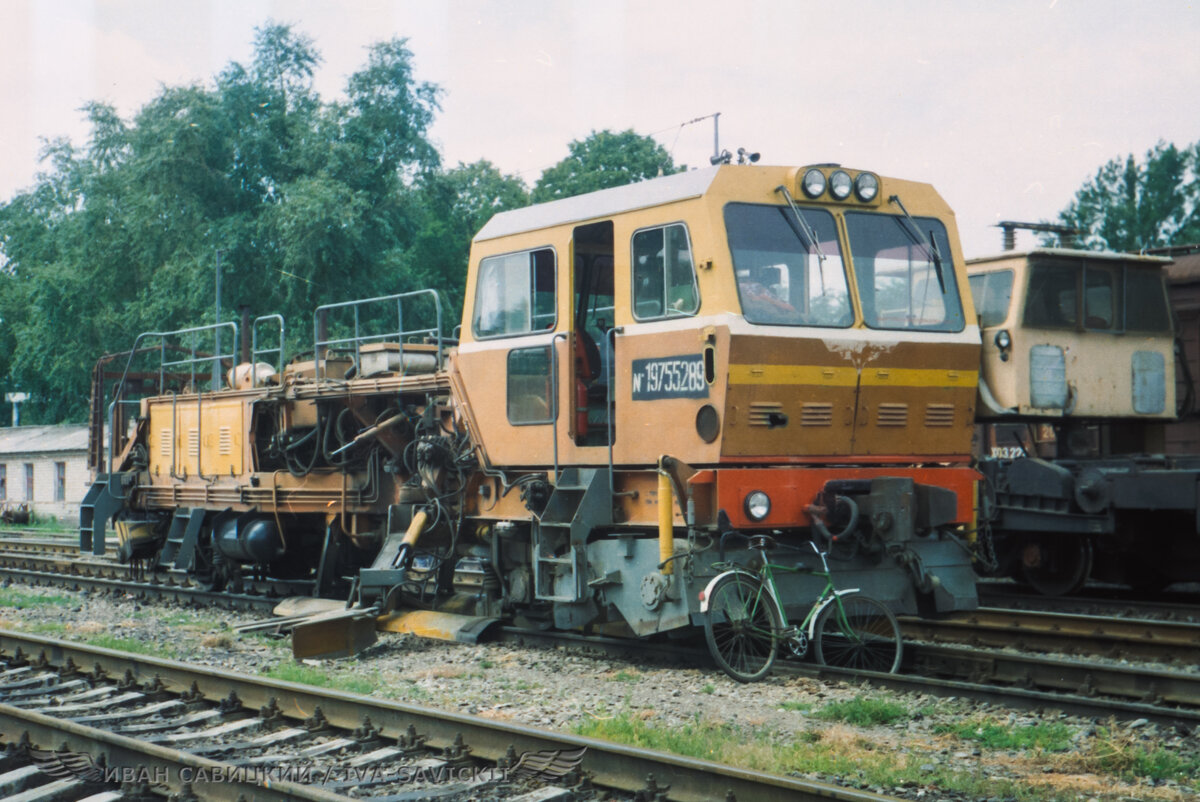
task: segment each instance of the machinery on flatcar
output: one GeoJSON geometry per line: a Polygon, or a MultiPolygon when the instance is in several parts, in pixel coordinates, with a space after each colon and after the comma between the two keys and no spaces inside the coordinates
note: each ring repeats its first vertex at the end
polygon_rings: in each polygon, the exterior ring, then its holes
{"type": "Polygon", "coordinates": [[[1151,590],[1200,576],[1199,457],[1164,456],[1164,425],[1191,406],[1192,382],[1179,358],[1165,283],[1167,258],[1055,248],[1041,248],[968,261],[968,273],[984,339],[978,417],[981,423],[980,549],[997,573],[1019,577],[1047,595],[1076,591],[1089,577],[1151,590]]]}
{"type": "MultiPolygon", "coordinates": [[[[120,553],[224,588],[274,582],[282,592],[334,597],[435,616],[442,631],[472,632],[489,619],[648,636],[700,623],[700,598],[721,560],[755,557],[727,532],[768,533],[785,546],[830,533],[838,586],[860,586],[902,613],[972,609],[977,603],[969,551],[958,533],[972,525],[976,472],[970,467],[980,340],[952,211],[930,186],[827,165],[803,168],[721,165],[498,214],[473,239],[460,336],[443,340],[439,300],[432,291],[333,304],[315,311],[312,349],[286,363],[284,322],[277,318],[139,336],[129,360],[163,342],[155,389],[134,404],[125,391],[131,375],[154,375],[127,366],[106,411],[112,458],[81,508],[81,548],[104,552],[106,523],[115,521],[120,553]],[[195,337],[223,342],[201,355],[195,337]]],[[[797,572],[778,579],[783,605],[798,612],[816,598],[824,580],[797,572]]]]}

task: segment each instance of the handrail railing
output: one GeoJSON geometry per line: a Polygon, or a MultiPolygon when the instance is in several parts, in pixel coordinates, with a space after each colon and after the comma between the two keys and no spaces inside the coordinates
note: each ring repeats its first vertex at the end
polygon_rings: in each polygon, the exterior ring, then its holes
{"type": "Polygon", "coordinates": [[[552,404],[551,427],[554,466],[553,481],[556,486],[559,478],[559,470],[558,427],[560,403],[559,398],[559,379],[557,342],[561,339],[569,342],[567,333],[559,332],[552,337],[549,345],[551,374],[550,403],[552,404]]]}
{"type": "MultiPolygon", "coordinates": [[[[196,365],[209,361],[214,376],[212,390],[218,390],[221,362],[227,359],[236,364],[237,355],[233,350],[229,353],[197,354],[197,336],[207,332],[213,335],[214,346],[219,343],[218,337],[221,330],[229,329],[231,333],[231,348],[235,350],[238,340],[237,323],[227,322],[163,332],[144,332],[138,335],[130,351],[120,380],[116,387],[115,396],[109,407],[110,439],[110,468],[117,455],[116,443],[117,429],[116,411],[123,402],[125,386],[134,357],[138,352],[138,347],[144,339],[159,338],[160,361],[158,391],[163,392],[168,367],[188,366],[190,382],[197,395],[197,443],[202,442],[201,386],[197,382],[196,365]],[[167,338],[191,335],[188,347],[182,350],[188,353],[188,357],[176,360],[167,360],[167,338]]],[[[172,469],[176,461],[174,437],[171,447],[172,469]]],[[[198,447],[197,460],[197,474],[203,476],[201,468],[198,447]]]]}
{"type": "Polygon", "coordinates": [[[283,317],[279,313],[257,317],[251,324],[251,387],[257,386],[257,367],[259,355],[276,354],[277,358],[275,368],[277,374],[282,374],[284,356],[286,325],[283,317]],[[259,349],[258,344],[259,324],[275,320],[278,324],[278,348],[267,347],[259,349]]]}
{"type": "Polygon", "coordinates": [[[400,361],[403,366],[404,338],[422,335],[435,339],[437,350],[436,357],[439,368],[443,363],[442,313],[440,299],[435,290],[427,289],[391,295],[323,305],[316,309],[313,319],[314,343],[313,347],[315,376],[320,380],[324,369],[322,363],[322,349],[342,345],[353,345],[356,366],[361,365],[361,347],[365,342],[396,342],[400,347],[400,361]],[[380,305],[395,302],[396,330],[377,334],[362,334],[361,308],[370,305],[380,305]],[[435,312],[436,325],[404,329],[404,300],[427,296],[432,299],[435,312]],[[321,330],[323,320],[328,320],[327,313],[339,309],[353,309],[353,336],[336,338],[322,337],[321,330]]]}

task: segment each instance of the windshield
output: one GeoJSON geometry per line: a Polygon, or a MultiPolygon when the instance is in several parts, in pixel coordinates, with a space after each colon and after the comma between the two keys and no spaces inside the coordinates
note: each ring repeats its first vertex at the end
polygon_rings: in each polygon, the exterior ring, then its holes
{"type": "Polygon", "coordinates": [[[848,327],[853,321],[845,271],[833,217],[820,209],[801,208],[801,214],[819,239],[819,250],[808,241],[793,211],[788,207],[734,203],[726,206],[724,214],[743,315],[751,323],[769,325],[848,327]]]}
{"type": "Polygon", "coordinates": [[[1137,268],[1110,261],[1031,260],[1024,317],[1025,326],[1040,328],[1079,328],[1080,322],[1086,330],[1119,332],[1124,331],[1165,332],[1170,331],[1170,318],[1162,275],[1155,269],[1137,268]],[[1081,277],[1083,292],[1079,292],[1081,277]]]}
{"type": "Polygon", "coordinates": [[[899,330],[962,331],[965,324],[945,227],[938,219],[917,217],[912,220],[942,259],[941,271],[934,263],[934,254],[917,236],[906,219],[899,216],[869,213],[847,213],[845,217],[865,323],[871,328],[899,330]]]}

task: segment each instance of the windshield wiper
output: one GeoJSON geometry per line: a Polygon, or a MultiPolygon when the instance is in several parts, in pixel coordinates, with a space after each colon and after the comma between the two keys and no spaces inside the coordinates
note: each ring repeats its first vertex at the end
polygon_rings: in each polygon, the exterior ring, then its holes
{"type": "Polygon", "coordinates": [[[816,233],[803,216],[799,208],[795,203],[786,186],[780,185],[775,189],[784,197],[803,233],[804,237],[808,239],[809,243],[818,256],[819,262],[823,267],[826,257],[820,247],[816,233]]]}
{"type": "Polygon", "coordinates": [[[897,195],[891,195],[888,203],[893,203],[899,207],[908,223],[912,227],[911,231],[903,226],[902,228],[915,244],[921,245],[925,250],[928,257],[933,264],[941,293],[945,296],[946,290],[943,269],[943,260],[932,233],[929,239],[925,237],[897,195]]]}

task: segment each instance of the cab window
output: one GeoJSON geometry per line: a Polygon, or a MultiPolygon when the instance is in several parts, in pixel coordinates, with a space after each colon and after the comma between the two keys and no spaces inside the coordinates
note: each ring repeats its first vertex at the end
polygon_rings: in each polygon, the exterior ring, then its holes
{"type": "Polygon", "coordinates": [[[788,207],[731,203],[725,207],[724,216],[742,313],[749,323],[762,325],[849,327],[853,318],[846,276],[833,217],[823,210],[801,207],[800,218],[788,207]]]}
{"type": "Polygon", "coordinates": [[[911,221],[901,216],[866,213],[847,213],[845,217],[854,267],[866,325],[872,328],[892,330],[962,331],[965,325],[946,228],[937,218],[917,217],[911,221]]]}
{"type": "Polygon", "coordinates": [[[698,310],[698,292],[692,254],[686,226],[680,223],[636,231],[632,243],[633,293],[634,315],[639,320],[692,315],[698,310]]]}
{"type": "Polygon", "coordinates": [[[1013,270],[1000,270],[991,272],[971,275],[969,281],[976,310],[980,318],[980,326],[987,327],[1001,325],[1007,318],[1011,300],[1013,281],[1013,270]]]}
{"type": "Polygon", "coordinates": [[[1032,266],[1029,278],[1025,307],[1024,322],[1026,326],[1038,328],[1075,328],[1077,324],[1077,291],[1078,269],[1073,265],[1040,264],[1032,266]]]}
{"type": "Polygon", "coordinates": [[[485,258],[480,262],[474,309],[473,331],[477,337],[507,336],[554,329],[556,321],[555,278],[555,256],[552,249],[545,248],[485,258]]]}

